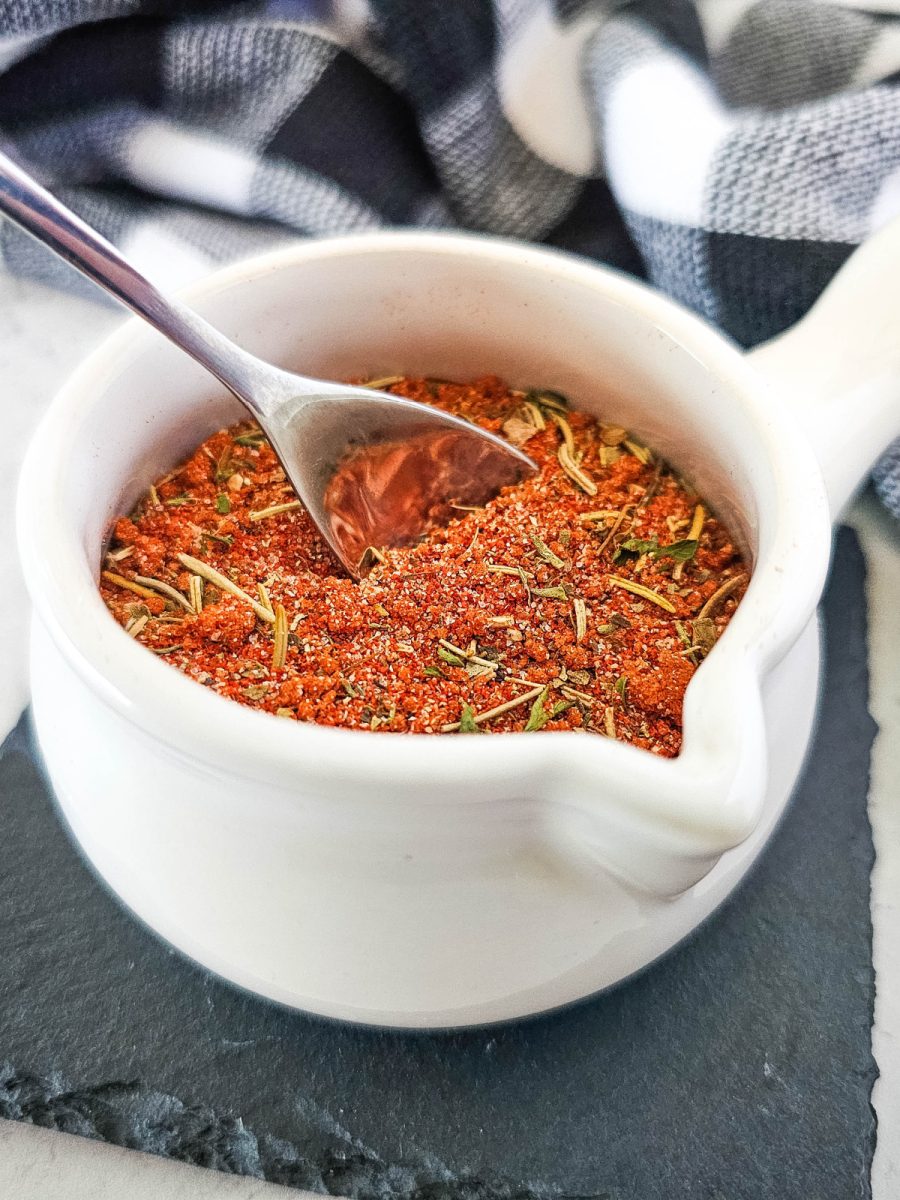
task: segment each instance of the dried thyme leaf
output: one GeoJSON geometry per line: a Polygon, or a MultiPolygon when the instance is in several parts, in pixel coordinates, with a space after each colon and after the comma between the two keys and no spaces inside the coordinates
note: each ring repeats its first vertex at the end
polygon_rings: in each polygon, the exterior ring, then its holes
{"type": "MultiPolygon", "coordinates": [[[[396,375],[378,378],[358,385],[367,389],[380,390],[391,386],[402,381],[403,376],[396,375]]],[[[430,382],[442,382],[437,379],[430,382]]]]}
{"type": "Polygon", "coordinates": [[[514,576],[520,576],[522,572],[522,568],[487,562],[485,567],[489,572],[509,575],[514,576]]]}
{"type": "Polygon", "coordinates": [[[634,581],[611,575],[607,578],[612,585],[623,589],[650,601],[665,611],[672,613],[676,612],[675,606],[666,598],[651,589],[634,581]]]}
{"type": "Polygon", "coordinates": [[[136,584],[130,580],[114,572],[105,570],[101,572],[101,577],[121,588],[125,589],[146,598],[155,598],[156,593],[149,588],[136,584]]]}
{"type": "Polygon", "coordinates": [[[536,732],[544,728],[547,724],[560,716],[572,706],[572,701],[558,701],[549,711],[545,706],[549,689],[545,687],[535,700],[530,711],[528,720],[524,728],[524,732],[536,732]]]}
{"type": "Polygon", "coordinates": [[[614,686],[614,690],[624,702],[625,701],[628,679],[626,675],[621,675],[616,679],[614,686]]]}
{"type": "Polygon", "coordinates": [[[728,579],[712,594],[699,611],[696,619],[706,618],[718,605],[745,582],[747,578],[746,574],[741,573],[728,579]]]}
{"type": "Polygon", "coordinates": [[[703,504],[697,504],[692,519],[691,525],[687,536],[689,540],[699,541],[706,518],[706,511],[703,504]]]}
{"type": "Polygon", "coordinates": [[[446,677],[440,667],[433,665],[424,667],[424,672],[426,676],[437,678],[446,678],[446,677]]]}
{"type": "Polygon", "coordinates": [[[299,500],[296,500],[279,504],[273,505],[261,510],[251,511],[249,514],[249,519],[255,522],[283,513],[299,509],[303,506],[299,500]]]}
{"type": "Polygon", "coordinates": [[[465,667],[466,664],[463,658],[441,646],[439,646],[437,651],[438,657],[449,665],[456,667],[465,667]]]}
{"type": "Polygon", "coordinates": [[[643,464],[646,465],[652,461],[652,454],[648,448],[637,442],[632,439],[627,438],[622,440],[622,445],[636,458],[643,464]]]}
{"type": "Polygon", "coordinates": [[[568,596],[564,588],[560,586],[551,586],[553,587],[538,588],[536,587],[532,589],[532,593],[537,596],[544,598],[552,598],[562,600],[567,600],[568,596]]]}
{"type": "Polygon", "coordinates": [[[517,573],[526,595],[528,603],[531,603],[532,595],[529,583],[528,582],[528,574],[523,568],[519,567],[517,573]]]}
{"type": "Polygon", "coordinates": [[[189,601],[179,591],[163,581],[154,578],[136,574],[133,581],[164,596],[189,612],[193,611],[189,601]]]}
{"type": "Polygon", "coordinates": [[[668,557],[673,559],[678,563],[688,562],[696,553],[699,542],[695,539],[684,539],[661,547],[651,552],[655,558],[668,557]]]}
{"type": "Polygon", "coordinates": [[[459,732],[464,734],[471,733],[481,733],[475,719],[475,712],[469,704],[463,704],[461,712],[461,716],[459,726],[459,732]]]}
{"type": "Polygon", "coordinates": [[[584,640],[587,630],[587,609],[585,600],[580,597],[573,598],[573,607],[575,619],[576,642],[580,642],[584,640]]]}
{"type": "Polygon", "coordinates": [[[224,483],[234,471],[231,458],[233,447],[233,443],[226,446],[216,463],[214,477],[216,483],[224,483]]]}
{"type": "Polygon", "coordinates": [[[629,512],[630,506],[627,505],[621,509],[612,525],[605,531],[605,537],[599,548],[598,555],[602,555],[606,550],[619,530],[629,512]]]}
{"type": "Polygon", "coordinates": [[[582,491],[591,496],[596,495],[598,490],[597,486],[590,477],[581,468],[576,462],[565,443],[559,446],[557,454],[558,461],[566,474],[582,491]]]}
{"type": "Polygon", "coordinates": [[[525,401],[535,403],[547,409],[563,412],[569,410],[569,402],[567,397],[561,393],[548,389],[533,389],[526,394],[525,401]]]}
{"type": "Polygon", "coordinates": [[[273,605],[266,585],[261,582],[257,584],[257,590],[260,602],[263,606],[274,615],[276,610],[273,605]]]}
{"type": "MultiPolygon", "coordinates": [[[[705,508],[702,504],[698,504],[695,509],[690,527],[687,536],[687,541],[692,541],[698,544],[701,536],[706,518],[706,512],[705,508]]],[[[684,566],[683,562],[678,562],[673,572],[673,578],[677,580],[681,578],[684,566]]]]}
{"type": "Polygon", "coordinates": [[[582,523],[588,523],[598,521],[614,520],[619,518],[621,514],[619,510],[595,510],[581,515],[579,519],[582,523]]]}
{"type": "Polygon", "coordinates": [[[621,544],[613,557],[613,561],[617,561],[629,554],[636,555],[648,554],[656,559],[668,557],[679,563],[683,563],[691,559],[696,552],[698,545],[697,540],[685,539],[665,545],[659,545],[657,537],[649,539],[632,538],[628,539],[621,544]]]}
{"type": "Polygon", "coordinates": [[[346,679],[341,679],[341,687],[349,698],[358,698],[361,696],[361,692],[357,689],[353,683],[346,679]]]}
{"type": "Polygon", "coordinates": [[[216,499],[216,511],[220,514],[225,515],[231,512],[231,499],[224,493],[220,493],[216,499]]]}
{"type": "Polygon", "coordinates": [[[243,434],[235,437],[234,442],[238,445],[250,448],[260,448],[265,442],[265,435],[260,431],[243,434]]]}
{"type": "Polygon", "coordinates": [[[535,402],[525,400],[524,408],[536,430],[539,432],[546,430],[546,421],[540,408],[535,402]]]}
{"type": "Polygon", "coordinates": [[[718,632],[714,621],[708,617],[699,617],[694,619],[691,625],[693,635],[692,644],[697,647],[704,657],[713,649],[718,637],[718,632]]]}
{"type": "Polygon", "coordinates": [[[267,622],[274,623],[276,617],[256,600],[251,597],[226,576],[209,565],[191,556],[181,553],[177,553],[178,560],[190,571],[202,577],[216,587],[247,603],[261,619],[267,622]]]}
{"type": "Polygon", "coordinates": [[[547,698],[549,689],[545,687],[533,702],[527,722],[524,728],[524,732],[533,732],[541,730],[550,720],[550,715],[545,709],[544,704],[547,698]]]}
{"type": "MultiPolygon", "coordinates": [[[[539,693],[545,690],[541,684],[522,695],[501,704],[489,710],[481,712],[475,715],[474,720],[479,725],[487,722],[533,700],[539,693]]],[[[448,733],[457,731],[460,726],[459,722],[445,724],[440,727],[440,732],[448,733]]]]}
{"type": "Polygon", "coordinates": [[[544,561],[558,569],[564,569],[567,564],[562,558],[555,554],[543,540],[536,534],[531,534],[530,538],[540,558],[544,561]]]}
{"type": "Polygon", "coordinates": [[[288,647],[288,625],[285,608],[279,603],[275,608],[274,617],[273,644],[272,663],[273,669],[281,669],[285,666],[288,647]]]}
{"type": "Polygon", "coordinates": [[[665,463],[661,459],[656,461],[651,479],[645,488],[636,506],[637,511],[644,508],[656,495],[660,487],[663,477],[665,463]]]}
{"type": "Polygon", "coordinates": [[[629,556],[639,556],[648,553],[652,554],[659,549],[657,538],[648,539],[630,538],[623,542],[617,549],[612,558],[612,562],[618,562],[629,556]]]}
{"type": "Polygon", "coordinates": [[[576,448],[573,431],[567,419],[558,412],[552,411],[550,415],[562,434],[564,442],[569,454],[574,458],[576,452],[576,448]]]}

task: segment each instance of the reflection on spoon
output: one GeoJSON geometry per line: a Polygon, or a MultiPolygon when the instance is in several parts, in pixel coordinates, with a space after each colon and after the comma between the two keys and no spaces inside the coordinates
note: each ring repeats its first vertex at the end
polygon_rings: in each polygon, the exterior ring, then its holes
{"type": "Polygon", "coordinates": [[[339,463],[325,491],[324,501],[331,537],[343,561],[357,577],[366,574],[372,562],[368,549],[412,544],[430,529],[448,522],[461,506],[481,506],[506,486],[517,483],[536,468],[526,460],[513,458],[505,449],[463,429],[427,430],[402,441],[389,441],[357,449],[339,463]]]}

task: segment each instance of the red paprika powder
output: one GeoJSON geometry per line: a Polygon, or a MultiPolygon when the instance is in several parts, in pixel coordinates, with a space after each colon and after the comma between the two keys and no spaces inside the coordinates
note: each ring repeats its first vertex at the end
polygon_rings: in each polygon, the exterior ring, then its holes
{"type": "Polygon", "coordinates": [[[680,748],[682,702],[686,685],[730,618],[746,586],[748,572],[728,532],[670,469],[626,432],[571,410],[559,393],[514,391],[492,376],[465,385],[424,379],[377,381],[389,391],[457,413],[524,446],[540,471],[476,510],[462,510],[446,527],[429,530],[417,545],[398,549],[371,548],[372,570],[359,583],[345,575],[296,498],[264,436],[248,422],[214,434],[183,464],[157,483],[131,514],[116,521],[100,589],[113,616],[151,652],[223,697],[285,717],[375,732],[471,732],[587,730],[673,757],[680,748]]]}

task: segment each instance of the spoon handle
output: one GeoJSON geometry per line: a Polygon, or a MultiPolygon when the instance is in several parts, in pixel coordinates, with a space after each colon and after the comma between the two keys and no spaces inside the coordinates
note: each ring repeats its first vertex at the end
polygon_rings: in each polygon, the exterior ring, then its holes
{"type": "Polygon", "coordinates": [[[186,306],[167,298],[123,257],[116,248],[52,195],[14,161],[0,151],[0,212],[148,322],[207,369],[255,413],[260,414],[258,399],[266,394],[271,369],[235,345],[186,306]]]}

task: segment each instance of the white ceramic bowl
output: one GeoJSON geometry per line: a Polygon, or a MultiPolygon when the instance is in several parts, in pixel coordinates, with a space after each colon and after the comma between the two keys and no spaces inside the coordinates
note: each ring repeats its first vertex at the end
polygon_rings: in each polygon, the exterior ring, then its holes
{"type": "Polygon", "coordinates": [[[764,372],[786,380],[807,369],[837,406],[811,443],[752,362],[707,325],[645,286],[596,265],[548,250],[472,236],[396,232],[303,243],[218,273],[185,294],[201,313],[247,349],[281,365],[324,377],[403,372],[462,378],[493,370],[514,384],[558,387],[579,407],[631,428],[686,473],[743,538],[754,565],[750,588],[726,632],[687,690],[682,755],[667,761],[606,738],[573,734],[454,737],[382,736],[292,723],[230,703],[188,680],[128,637],[107,613],[95,585],[110,521],[202,439],[242,412],[199,367],[133,320],[88,359],[54,401],[24,466],[19,503],[19,543],[35,608],[32,676],[36,729],[62,809],[86,854],[126,904],[172,943],[226,977],[261,994],[321,1014],[386,1025],[436,1027],[499,1020],[549,1009],[610,985],[662,954],[710,912],[746,870],[787,801],[810,733],[817,676],[815,612],[829,557],[830,512],[844,501],[876,452],[900,426],[891,390],[862,345],[866,390],[843,408],[859,376],[840,377],[833,329],[851,324],[863,341],[872,332],[872,279],[900,260],[896,227],[854,257],[817,311],[794,332],[755,355],[764,372]],[[847,450],[846,412],[867,432],[847,450]]]}

